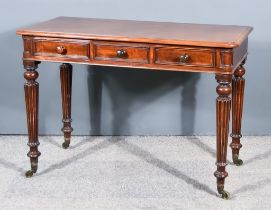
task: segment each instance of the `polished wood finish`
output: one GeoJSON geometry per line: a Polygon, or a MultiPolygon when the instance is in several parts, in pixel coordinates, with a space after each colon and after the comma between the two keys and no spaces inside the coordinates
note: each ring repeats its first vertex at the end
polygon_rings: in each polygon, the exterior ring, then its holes
{"type": "Polygon", "coordinates": [[[31,61],[24,61],[24,67],[26,71],[24,74],[24,79],[25,77],[26,81],[24,85],[25,95],[26,111],[27,115],[28,137],[29,139],[28,144],[29,148],[30,146],[30,151],[26,155],[30,158],[31,168],[30,170],[26,172],[26,177],[30,177],[35,173],[36,173],[38,166],[38,158],[41,154],[38,149],[39,144],[38,137],[38,114],[39,92],[39,83],[35,80],[37,79],[39,75],[37,71],[36,71],[39,62],[31,61]]]}
{"type": "Polygon", "coordinates": [[[84,39],[104,40],[136,42],[160,44],[166,44],[202,46],[229,48],[234,48],[240,46],[253,28],[246,26],[232,26],[218,25],[196,24],[164,22],[142,21],[118,20],[86,18],[66,17],[59,17],[54,19],[34,25],[30,27],[24,28],[17,31],[18,34],[23,35],[39,36],[84,39]]]}
{"type": "Polygon", "coordinates": [[[34,56],[39,57],[51,57],[68,58],[72,58],[80,60],[89,60],[89,46],[90,42],[85,40],[73,40],[69,39],[49,38],[45,38],[35,37],[33,40],[33,52],[34,56]]]}
{"type": "Polygon", "coordinates": [[[94,47],[93,52],[94,56],[94,60],[106,61],[110,61],[115,62],[121,61],[129,63],[149,63],[149,47],[145,45],[127,43],[101,42],[94,42],[94,47]]]}
{"type": "Polygon", "coordinates": [[[215,60],[216,52],[214,49],[204,48],[192,48],[182,47],[184,48],[176,47],[157,47],[155,50],[155,63],[158,64],[179,65],[191,66],[206,67],[215,67],[215,60]]]}
{"type": "Polygon", "coordinates": [[[253,28],[245,26],[230,26],[214,25],[173,23],[161,22],[117,20],[82,18],[59,17],[52,20],[34,25],[34,26],[18,30],[17,33],[23,36],[27,51],[25,58],[31,60],[65,62],[74,62],[84,64],[90,64],[112,66],[118,66],[134,68],[144,68],[158,70],[167,70],[197,72],[220,73],[225,73],[232,74],[239,65],[242,60],[247,56],[247,36],[253,28]],[[127,48],[126,55],[120,58],[115,51],[126,50],[121,48],[127,48]],[[187,62],[179,62],[183,56],[188,56],[187,62]],[[174,53],[167,55],[165,54],[174,48],[174,53]]]}
{"type": "Polygon", "coordinates": [[[32,60],[76,63],[96,65],[125,67],[134,68],[144,68],[158,70],[168,70],[181,71],[196,72],[215,73],[232,74],[238,67],[247,55],[247,38],[239,47],[232,49],[189,46],[163,45],[144,43],[128,42],[85,40],[67,39],[56,38],[23,36],[25,48],[24,58],[28,60],[32,60]],[[120,57],[117,52],[122,50],[126,52],[120,57]],[[187,56],[187,60],[183,63],[182,56],[187,56]],[[38,39],[42,44],[36,44],[38,39]]]}
{"type": "Polygon", "coordinates": [[[73,132],[73,128],[71,126],[72,119],[71,118],[71,108],[72,88],[72,65],[70,64],[64,63],[60,65],[60,72],[61,88],[62,100],[62,104],[63,120],[62,118],[63,126],[62,131],[64,134],[64,142],[62,145],[65,149],[69,147],[70,143],[71,135],[72,130],[73,132]]]}
{"type": "Polygon", "coordinates": [[[216,100],[216,119],[217,129],[216,134],[217,142],[216,140],[217,154],[217,159],[216,166],[217,164],[217,169],[214,174],[217,179],[217,188],[218,192],[224,196],[227,194],[224,190],[224,185],[225,179],[228,175],[225,169],[227,162],[226,163],[227,157],[227,149],[228,141],[229,125],[231,105],[231,100],[230,95],[232,91],[231,86],[231,75],[216,75],[216,79],[218,83],[216,90],[218,96],[216,100]]]}
{"type": "Polygon", "coordinates": [[[239,151],[242,146],[240,142],[241,136],[242,138],[241,129],[242,116],[243,104],[244,92],[245,82],[245,78],[244,80],[243,76],[245,73],[245,69],[243,66],[245,63],[245,59],[240,66],[235,70],[232,81],[232,89],[233,87],[232,94],[232,135],[231,133],[232,141],[230,145],[232,149],[232,157],[234,164],[238,165],[242,165],[243,161],[239,158],[239,151]]]}
{"type": "MultiPolygon", "coordinates": [[[[224,189],[225,178],[227,177],[226,166],[228,136],[231,105],[231,93],[233,93],[233,140],[231,145],[233,153],[233,161],[237,165],[240,146],[242,109],[243,99],[244,81],[242,77],[244,73],[243,63],[247,56],[248,35],[253,28],[246,26],[232,26],[176,23],[141,21],[115,20],[83,18],[59,17],[27,28],[18,30],[17,34],[22,35],[24,44],[24,51],[23,58],[25,63],[31,64],[26,77],[28,82],[26,98],[27,107],[36,107],[33,109],[27,108],[28,117],[31,121],[29,127],[30,142],[37,142],[37,118],[33,121],[33,116],[37,116],[37,105],[38,85],[36,81],[37,75],[34,64],[39,61],[61,62],[60,71],[63,115],[64,149],[69,145],[72,130],[71,123],[71,99],[72,77],[72,67],[70,63],[137,68],[143,68],[151,70],[161,70],[214,73],[218,84],[216,91],[218,95],[216,100],[217,146],[217,169],[214,174],[217,179],[217,191],[224,198],[228,198],[229,194],[224,189]],[[233,87],[232,92],[231,83],[233,87]]],[[[39,154],[36,143],[31,150],[36,161],[39,154]]]]}

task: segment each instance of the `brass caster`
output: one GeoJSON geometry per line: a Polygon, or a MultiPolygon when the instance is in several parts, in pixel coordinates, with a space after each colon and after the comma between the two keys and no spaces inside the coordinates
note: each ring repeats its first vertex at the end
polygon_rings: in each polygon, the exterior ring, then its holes
{"type": "Polygon", "coordinates": [[[230,198],[230,193],[224,190],[220,191],[222,192],[219,192],[221,198],[227,200],[230,198]]]}
{"type": "Polygon", "coordinates": [[[35,172],[32,170],[28,170],[25,174],[26,178],[31,178],[35,172]]]}
{"type": "Polygon", "coordinates": [[[233,154],[232,160],[233,158],[233,162],[236,166],[240,166],[244,163],[243,162],[240,158],[239,160],[239,155],[237,154],[233,154]]]}
{"type": "Polygon", "coordinates": [[[240,166],[243,165],[243,161],[240,159],[236,159],[238,160],[234,161],[234,163],[236,166],[240,166]]]}
{"type": "Polygon", "coordinates": [[[64,142],[63,142],[62,146],[65,150],[66,149],[69,147],[70,142],[66,141],[64,142]]]}

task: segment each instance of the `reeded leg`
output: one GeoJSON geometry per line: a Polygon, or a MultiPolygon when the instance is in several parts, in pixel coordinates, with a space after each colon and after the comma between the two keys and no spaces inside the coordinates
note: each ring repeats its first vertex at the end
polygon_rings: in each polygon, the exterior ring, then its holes
{"type": "Polygon", "coordinates": [[[26,71],[24,74],[24,79],[25,77],[26,81],[24,85],[25,94],[26,110],[27,115],[28,135],[29,138],[28,145],[30,148],[30,150],[27,155],[30,159],[31,167],[31,169],[25,173],[26,177],[32,177],[34,173],[36,173],[38,166],[38,158],[41,154],[38,150],[39,141],[38,140],[38,118],[39,88],[39,84],[35,81],[38,77],[38,73],[36,70],[39,62],[31,61],[24,61],[24,67],[26,71]]]}
{"type": "Polygon", "coordinates": [[[230,93],[231,95],[231,83],[232,75],[216,75],[216,79],[219,84],[216,89],[218,96],[216,100],[216,133],[217,143],[216,141],[217,147],[217,159],[216,166],[217,164],[217,169],[214,174],[217,179],[217,189],[219,193],[223,199],[229,199],[229,193],[224,190],[224,185],[225,179],[228,175],[225,169],[226,166],[228,138],[230,116],[231,102],[230,93]]]}
{"type": "Polygon", "coordinates": [[[232,135],[231,133],[232,141],[230,145],[232,149],[232,155],[233,163],[238,166],[242,165],[243,161],[239,158],[239,151],[242,146],[240,142],[240,138],[242,137],[241,130],[242,113],[243,107],[243,101],[244,93],[245,79],[242,77],[245,73],[245,69],[243,66],[245,62],[245,61],[235,70],[234,75],[232,82],[232,135]]]}
{"type": "Polygon", "coordinates": [[[72,65],[70,64],[64,63],[60,65],[60,75],[61,85],[62,101],[63,121],[63,126],[62,130],[64,134],[64,142],[61,146],[65,149],[69,147],[71,136],[71,132],[74,130],[71,126],[72,119],[71,118],[71,107],[72,87],[72,65]]]}

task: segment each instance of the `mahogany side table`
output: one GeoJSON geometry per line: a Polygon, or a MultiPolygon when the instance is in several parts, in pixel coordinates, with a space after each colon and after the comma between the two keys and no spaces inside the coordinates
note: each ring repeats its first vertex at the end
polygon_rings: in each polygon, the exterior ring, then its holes
{"type": "Polygon", "coordinates": [[[195,72],[202,73],[213,73],[218,84],[216,91],[218,95],[216,99],[216,132],[217,158],[216,163],[217,169],[214,174],[217,179],[217,189],[222,198],[228,199],[229,195],[224,189],[225,178],[229,175],[225,170],[226,164],[230,114],[232,106],[232,141],[230,145],[232,149],[232,157],[234,164],[241,165],[242,161],[239,157],[239,151],[242,146],[240,142],[241,134],[241,123],[245,80],[243,76],[245,72],[244,64],[247,56],[248,36],[253,27],[243,26],[209,25],[197,24],[187,24],[164,22],[136,21],[82,18],[64,17],[59,17],[17,31],[17,34],[22,36],[24,45],[23,62],[25,70],[24,77],[26,81],[24,85],[29,139],[28,145],[31,150],[26,154],[30,157],[31,169],[26,172],[26,177],[31,177],[38,169],[38,158],[41,154],[38,149],[38,113],[39,93],[38,74],[36,70],[40,61],[61,62],[60,71],[63,117],[64,148],[69,147],[72,130],[71,121],[72,63],[93,65],[114,66],[134,68],[142,68],[152,70],[161,70],[195,72]]]}

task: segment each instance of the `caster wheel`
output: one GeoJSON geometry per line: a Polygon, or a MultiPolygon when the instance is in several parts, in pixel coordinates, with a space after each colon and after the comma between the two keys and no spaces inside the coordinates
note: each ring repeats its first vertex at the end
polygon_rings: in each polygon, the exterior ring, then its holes
{"type": "Polygon", "coordinates": [[[30,170],[25,173],[26,178],[31,178],[33,176],[34,172],[33,170],[30,170]]]}
{"type": "Polygon", "coordinates": [[[240,159],[236,159],[238,160],[234,161],[234,163],[236,166],[240,166],[243,165],[243,161],[240,159]]]}
{"type": "Polygon", "coordinates": [[[69,147],[70,142],[65,141],[66,142],[63,142],[62,146],[65,150],[66,149],[69,147]]]}
{"type": "Polygon", "coordinates": [[[221,198],[227,200],[230,198],[230,193],[224,190],[220,192],[219,193],[221,198]]]}

